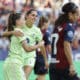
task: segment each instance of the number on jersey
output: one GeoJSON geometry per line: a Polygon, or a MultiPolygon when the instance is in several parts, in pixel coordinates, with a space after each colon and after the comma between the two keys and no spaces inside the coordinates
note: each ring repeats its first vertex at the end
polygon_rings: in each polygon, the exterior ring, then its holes
{"type": "Polygon", "coordinates": [[[59,37],[60,36],[56,33],[52,34],[51,36],[52,48],[52,54],[55,55],[57,54],[57,44],[59,37]]]}

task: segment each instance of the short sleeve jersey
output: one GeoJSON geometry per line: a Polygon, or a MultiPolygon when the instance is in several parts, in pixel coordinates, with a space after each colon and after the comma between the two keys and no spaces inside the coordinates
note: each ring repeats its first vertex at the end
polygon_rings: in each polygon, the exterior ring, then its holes
{"type": "Polygon", "coordinates": [[[74,28],[73,24],[69,23],[68,23],[66,24],[65,24],[61,26],[55,28],[53,33],[52,36],[52,58],[56,57],[56,59],[60,61],[60,62],[56,64],[57,69],[58,68],[60,68],[64,69],[65,67],[69,67],[69,64],[65,55],[64,48],[64,41],[67,41],[71,43],[73,39],[74,35],[74,28]]]}
{"type": "MultiPolygon", "coordinates": [[[[17,37],[13,35],[11,38],[10,48],[9,52],[9,56],[13,58],[15,58],[19,59],[22,63],[24,59],[24,56],[23,55],[25,54],[25,50],[23,49],[21,41],[22,42],[24,40],[26,40],[26,36],[21,37],[17,37]]],[[[17,29],[14,30],[20,30],[22,33],[22,30],[20,29],[15,28],[17,29]]],[[[17,61],[16,60],[16,62],[17,62],[17,61]]]]}
{"type": "MultiPolygon", "coordinates": [[[[23,28],[23,32],[25,33],[27,43],[29,46],[33,46],[37,43],[35,42],[40,42],[42,39],[42,34],[39,28],[33,25],[31,28],[28,28],[27,26],[23,28]]],[[[24,58],[35,57],[36,57],[36,50],[35,50],[31,52],[26,52],[26,55],[25,53],[24,58]]]]}

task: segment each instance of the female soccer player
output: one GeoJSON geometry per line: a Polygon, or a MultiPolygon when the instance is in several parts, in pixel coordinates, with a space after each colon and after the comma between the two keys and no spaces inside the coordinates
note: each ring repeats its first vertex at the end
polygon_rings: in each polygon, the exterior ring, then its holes
{"type": "MultiPolygon", "coordinates": [[[[37,11],[33,9],[31,9],[26,13],[25,17],[26,21],[26,27],[23,27],[22,30],[25,34],[27,36],[26,39],[28,45],[32,46],[36,44],[36,42],[40,42],[38,43],[42,42],[42,34],[40,30],[40,29],[33,25],[36,19],[37,15],[37,11]]],[[[30,75],[30,74],[32,71],[35,63],[36,51],[35,50],[31,52],[27,52],[27,54],[24,54],[24,70],[26,77],[26,79],[28,79],[30,75]]],[[[43,55],[44,57],[46,67],[48,67],[48,63],[45,50],[44,46],[40,47],[43,53],[45,54],[43,55]]],[[[10,31],[5,33],[7,33],[7,36],[13,34],[13,31],[10,31]]],[[[5,34],[4,33],[4,35],[5,35],[5,34]]]]}
{"type": "MultiPolygon", "coordinates": [[[[42,16],[41,17],[39,21],[38,26],[40,29],[43,35],[43,39],[45,43],[46,55],[47,57],[48,55],[51,51],[51,45],[50,36],[50,32],[48,30],[49,21],[46,17],[42,16]]],[[[46,69],[45,67],[45,63],[43,55],[44,53],[41,52],[40,49],[37,49],[36,55],[37,53],[36,61],[34,69],[35,74],[37,74],[38,75],[36,80],[45,80],[45,76],[48,71],[47,67],[46,69]]]]}
{"type": "Polygon", "coordinates": [[[75,69],[74,68],[72,57],[71,45],[70,45],[72,41],[74,36],[75,26],[76,26],[75,24],[77,20],[79,15],[78,8],[74,3],[70,2],[66,4],[62,7],[63,14],[59,16],[60,17],[56,20],[55,24],[55,28],[52,36],[52,58],[56,58],[56,60],[59,60],[59,63],[54,63],[56,64],[52,63],[50,65],[50,80],[80,80],[77,76],[76,73],[75,69]]]}
{"type": "MultiPolygon", "coordinates": [[[[27,34],[26,37],[24,32],[23,31],[24,36],[22,37],[18,37],[14,36],[14,35],[10,37],[11,42],[10,47],[9,54],[4,64],[4,76],[5,80],[26,80],[24,73],[23,67],[24,65],[23,66],[24,62],[24,55],[29,53],[26,53],[32,51],[33,51],[42,46],[44,44],[42,43],[41,43],[37,45],[33,46],[29,46],[27,43],[26,38],[27,34]]],[[[23,25],[23,21],[24,21],[20,13],[11,13],[8,20],[8,28],[9,32],[11,30],[18,30],[22,31],[23,25]]]]}
{"type": "MultiPolygon", "coordinates": [[[[25,31],[27,36],[29,37],[27,37],[28,43],[29,45],[33,45],[37,43],[35,42],[41,42],[42,40],[42,34],[39,28],[34,25],[34,23],[37,17],[37,11],[35,9],[31,9],[26,13],[25,17],[26,21],[26,28],[24,28],[24,32],[25,31]]],[[[26,79],[28,79],[30,75],[30,72],[31,74],[33,67],[34,69],[35,62],[36,58],[35,60],[36,55],[36,51],[32,51],[31,53],[30,51],[30,54],[24,56],[25,59],[24,62],[25,60],[24,65],[24,70],[26,75],[26,79]]],[[[45,47],[43,46],[40,48],[41,50],[44,54],[43,54],[45,62],[45,67],[48,68],[48,63],[46,54],[45,47]]]]}

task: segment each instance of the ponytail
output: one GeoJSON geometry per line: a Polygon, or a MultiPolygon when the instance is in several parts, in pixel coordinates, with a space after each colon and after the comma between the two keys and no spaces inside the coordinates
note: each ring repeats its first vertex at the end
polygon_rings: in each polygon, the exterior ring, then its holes
{"type": "Polygon", "coordinates": [[[8,31],[13,31],[14,30],[14,26],[16,26],[16,20],[19,19],[20,19],[21,15],[20,13],[11,13],[8,20],[8,31]]]}
{"type": "Polygon", "coordinates": [[[69,14],[61,14],[57,20],[55,21],[55,25],[56,27],[62,25],[64,23],[65,23],[69,22],[68,15],[69,14]]]}

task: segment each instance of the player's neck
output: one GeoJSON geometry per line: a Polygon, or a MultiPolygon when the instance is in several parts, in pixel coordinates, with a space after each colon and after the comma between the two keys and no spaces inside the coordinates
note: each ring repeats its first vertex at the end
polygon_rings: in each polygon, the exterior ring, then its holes
{"type": "Polygon", "coordinates": [[[27,22],[26,21],[26,25],[28,28],[32,28],[32,24],[27,22]]]}

